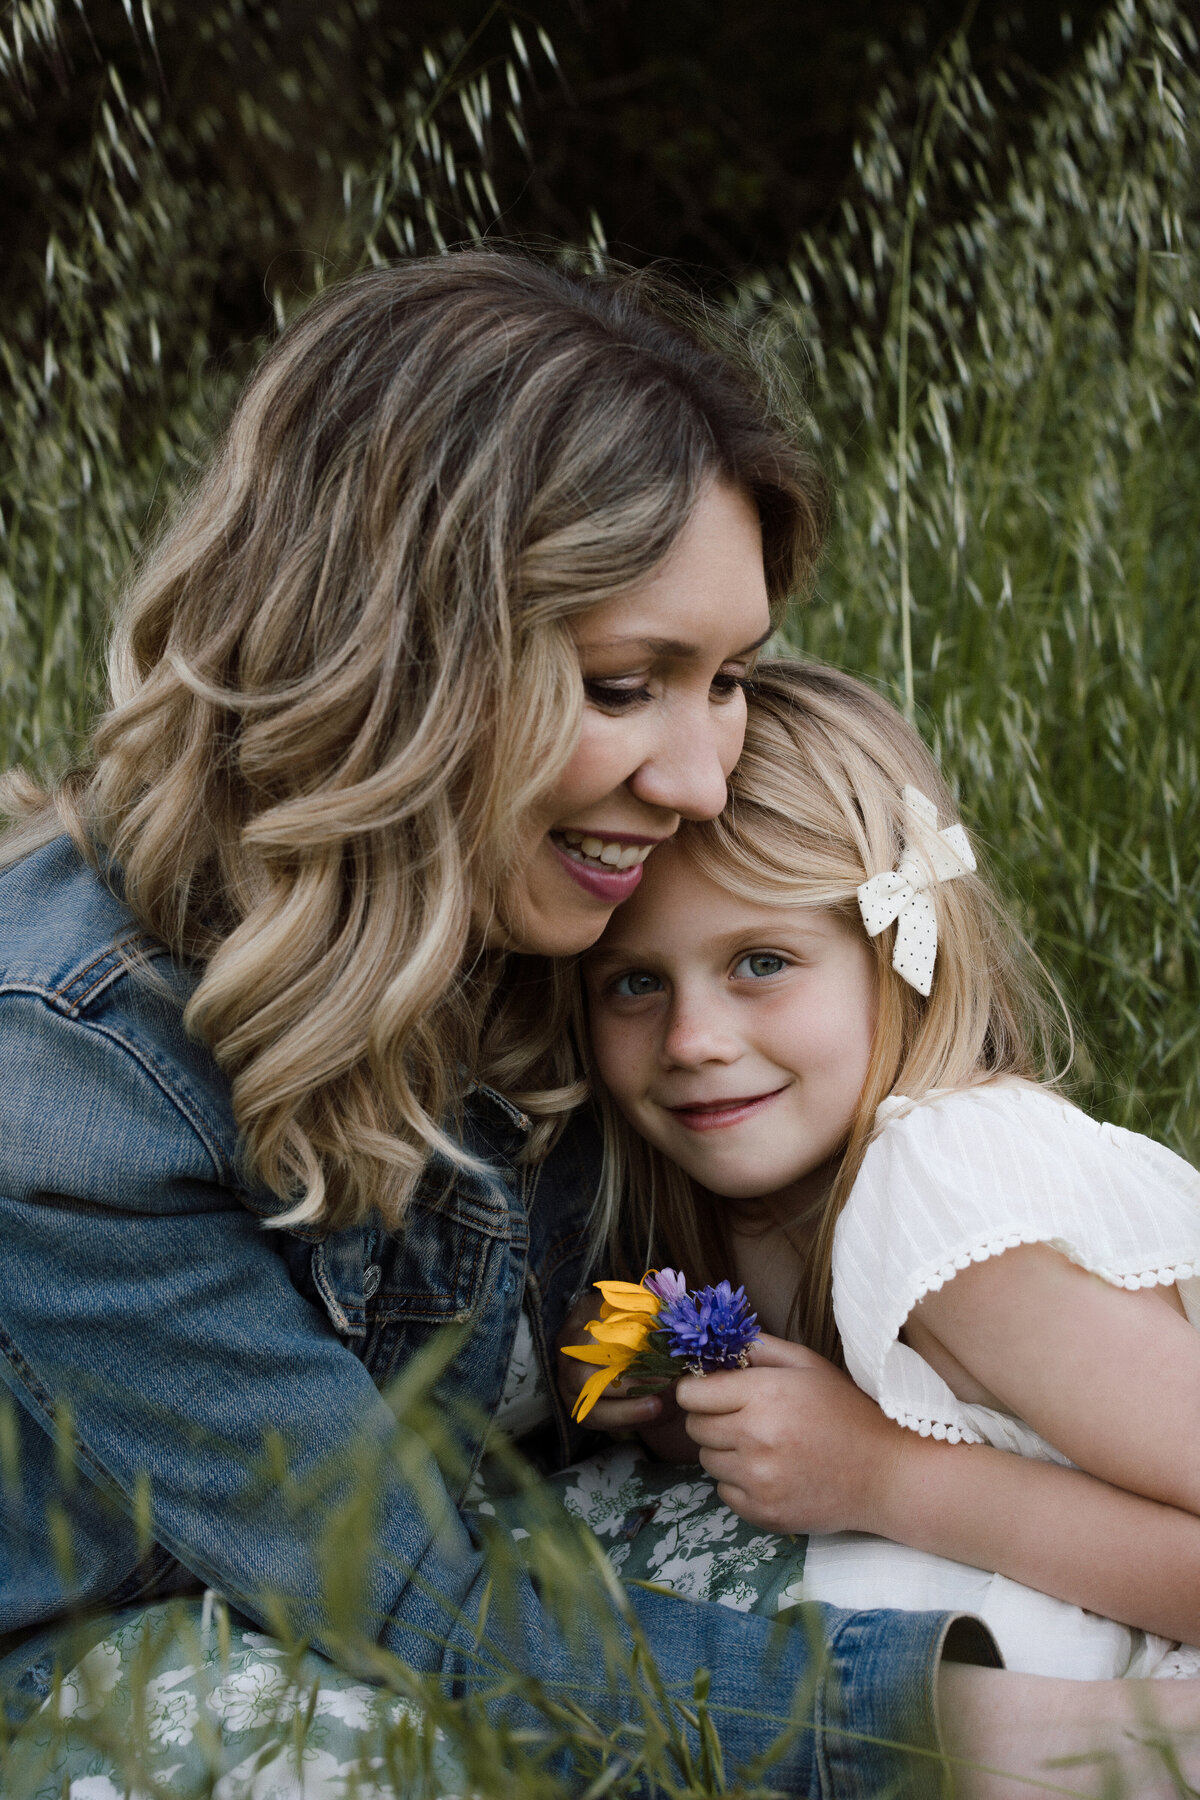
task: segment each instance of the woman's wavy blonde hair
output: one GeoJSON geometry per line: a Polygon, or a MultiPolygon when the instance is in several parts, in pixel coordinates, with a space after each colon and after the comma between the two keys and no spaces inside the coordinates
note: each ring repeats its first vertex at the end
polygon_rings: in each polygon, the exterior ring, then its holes
{"type": "MultiPolygon", "coordinates": [[[[957,805],[923,741],[896,710],[869,686],[841,672],[811,663],[775,661],[759,664],[750,691],[746,740],[723,813],[716,821],[681,825],[679,842],[701,874],[721,889],[754,905],[829,909],[862,932],[855,890],[869,877],[896,866],[905,841],[902,788],[911,783],[936,802],[943,824],[957,817],[957,805]]],[[[894,925],[871,940],[878,994],[878,1017],[867,1074],[834,1180],[822,1207],[788,1325],[794,1336],[822,1354],[841,1360],[830,1298],[833,1232],[873,1133],[876,1108],[893,1091],[917,1100],[934,1089],[960,1088],[1003,1075],[1055,1085],[1053,1058],[1064,1013],[1031,949],[984,877],[975,873],[933,887],[939,945],[931,995],[925,1000],[893,970],[894,925]]],[[[683,1172],[631,1130],[598,1081],[594,1083],[606,1141],[600,1213],[613,1255],[625,1244],[684,1268],[693,1282],[716,1281],[731,1273],[731,1244],[723,1221],[731,1205],[699,1190],[683,1172]]]]}
{"type": "Polygon", "coordinates": [[[540,1116],[539,1149],[578,1094],[559,980],[520,983],[498,1004],[500,958],[472,947],[472,917],[501,912],[521,816],[553,785],[576,740],[583,697],[569,620],[647,575],[670,550],[705,485],[715,478],[742,488],[760,512],[768,590],[777,607],[809,577],[823,535],[824,489],[819,473],[779,419],[749,353],[671,288],[630,275],[575,276],[513,253],[470,251],[367,273],[322,295],[284,334],[251,379],[208,471],[129,585],[109,656],[112,704],[95,732],[92,762],[48,795],[26,777],[9,776],[2,799],[16,824],[3,854],[9,861],[64,827],[98,868],[114,868],[136,919],[199,975],[185,1018],[231,1078],[234,1110],[254,1174],[291,1205],[282,1222],[340,1228],[373,1208],[395,1227],[431,1154],[465,1160],[446,1129],[467,1081],[498,1078],[540,1116]]]}

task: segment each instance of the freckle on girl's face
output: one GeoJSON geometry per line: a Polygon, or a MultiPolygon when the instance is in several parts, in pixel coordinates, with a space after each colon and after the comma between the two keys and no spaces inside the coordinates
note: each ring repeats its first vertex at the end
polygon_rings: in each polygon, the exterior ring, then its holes
{"type": "Polygon", "coordinates": [[[592,1043],[599,1073],[632,1127],[712,1192],[739,1199],[775,1197],[800,1204],[808,1197],[806,1178],[820,1179],[850,1130],[869,1064],[877,1011],[875,956],[861,928],[824,909],[755,905],[735,897],[702,876],[680,844],[658,849],[636,894],[616,915],[585,963],[592,1043]]]}

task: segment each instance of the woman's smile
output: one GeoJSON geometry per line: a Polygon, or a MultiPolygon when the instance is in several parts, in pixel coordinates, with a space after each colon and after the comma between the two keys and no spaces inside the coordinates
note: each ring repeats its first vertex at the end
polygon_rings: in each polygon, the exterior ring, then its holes
{"type": "Polygon", "coordinates": [[[631,896],[641,879],[642,866],[659,838],[637,839],[624,834],[606,834],[595,830],[587,831],[563,829],[551,831],[549,836],[552,847],[562,860],[569,875],[589,894],[611,904],[618,904],[631,896]]]}

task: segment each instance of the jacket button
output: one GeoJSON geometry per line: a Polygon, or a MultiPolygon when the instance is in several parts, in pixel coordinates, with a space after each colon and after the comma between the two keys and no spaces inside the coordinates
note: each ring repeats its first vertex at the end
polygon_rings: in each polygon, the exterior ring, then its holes
{"type": "Polygon", "coordinates": [[[364,1298],[368,1300],[374,1296],[380,1285],[382,1272],[380,1266],[376,1264],[370,1264],[364,1269],[363,1282],[363,1290],[364,1298]]]}

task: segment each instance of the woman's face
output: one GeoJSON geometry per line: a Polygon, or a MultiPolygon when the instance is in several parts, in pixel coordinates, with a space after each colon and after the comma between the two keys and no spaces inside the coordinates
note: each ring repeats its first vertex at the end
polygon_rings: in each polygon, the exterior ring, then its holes
{"type": "Polygon", "coordinates": [[[742,750],[746,713],[742,683],[771,628],[757,512],[743,492],[715,482],[702,496],[669,555],[646,580],[581,615],[573,627],[586,694],[579,744],[554,789],[529,821],[528,852],[509,890],[500,897],[500,934],[508,948],[550,955],[576,954],[596,941],[616,907],[636,890],[646,855],[675,832],[682,818],[713,818],[725,804],[726,778],[742,750]]]}

